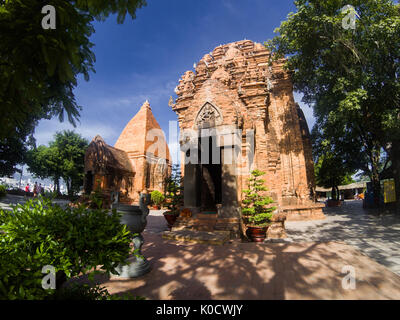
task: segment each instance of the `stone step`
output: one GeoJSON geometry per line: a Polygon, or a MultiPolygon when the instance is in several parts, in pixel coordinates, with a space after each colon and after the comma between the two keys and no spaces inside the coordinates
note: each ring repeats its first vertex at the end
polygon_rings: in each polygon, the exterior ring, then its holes
{"type": "Polygon", "coordinates": [[[186,229],[192,230],[193,229],[198,230],[209,231],[213,231],[216,224],[216,220],[210,221],[209,221],[194,220],[190,222],[176,223],[174,224],[171,231],[174,231],[186,229]]]}
{"type": "Polygon", "coordinates": [[[185,230],[173,231],[165,231],[162,236],[164,239],[184,241],[199,243],[203,244],[222,245],[230,239],[230,233],[227,231],[217,231],[211,232],[203,231],[191,230],[183,229],[185,230]]]}
{"type": "Polygon", "coordinates": [[[179,220],[179,219],[174,223],[179,224],[193,225],[196,224],[211,224],[211,223],[215,224],[217,221],[217,219],[200,219],[192,218],[194,219],[186,220],[179,220]]]}
{"type": "Polygon", "coordinates": [[[217,219],[217,215],[216,213],[214,214],[208,214],[202,213],[198,213],[196,216],[197,219],[217,219]]]}
{"type": "Polygon", "coordinates": [[[192,228],[193,230],[202,231],[213,232],[214,230],[214,225],[196,225],[192,228]]]}

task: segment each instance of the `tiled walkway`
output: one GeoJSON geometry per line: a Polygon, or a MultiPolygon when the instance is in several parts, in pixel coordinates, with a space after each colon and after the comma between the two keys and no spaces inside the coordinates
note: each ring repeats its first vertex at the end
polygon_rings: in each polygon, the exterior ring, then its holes
{"type": "Polygon", "coordinates": [[[142,251],[152,265],[152,271],[145,276],[135,279],[101,278],[97,279],[114,294],[127,292],[153,299],[232,299],[236,300],[267,299],[400,299],[400,277],[382,265],[363,254],[351,244],[358,244],[362,250],[372,252],[377,259],[379,251],[385,258],[385,262],[389,261],[389,252],[396,252],[399,225],[396,217],[372,217],[363,215],[359,203],[351,203],[340,209],[329,210],[326,220],[317,222],[288,222],[288,232],[294,241],[290,243],[264,243],[260,244],[235,242],[221,246],[186,243],[162,239],[161,235],[167,226],[161,212],[152,211],[148,219],[148,225],[144,233],[145,243],[142,251]],[[344,289],[342,285],[344,275],[342,271],[346,265],[354,268],[356,280],[356,289],[344,289]]]}
{"type": "MultiPolygon", "coordinates": [[[[162,232],[168,229],[161,211],[152,211],[148,219],[148,224],[144,233],[145,243],[143,247],[143,253],[151,263],[152,271],[146,275],[136,279],[126,279],[97,277],[98,281],[107,287],[110,292],[115,294],[129,292],[151,299],[242,299],[400,299],[400,276],[392,272],[400,273],[400,218],[393,215],[375,215],[367,214],[362,210],[360,202],[347,202],[342,208],[326,209],[326,219],[322,221],[296,222],[287,222],[288,236],[292,239],[292,243],[242,243],[237,241],[221,246],[186,243],[162,239],[162,232]],[[342,286],[344,266],[351,266],[355,269],[356,285],[355,289],[346,289],[342,286]]],[[[9,207],[3,199],[1,207],[9,207]]]]}
{"type": "Polygon", "coordinates": [[[232,243],[221,246],[181,243],[162,239],[160,234],[144,233],[145,242],[143,253],[147,258],[152,268],[151,272],[137,279],[125,279],[101,277],[97,278],[98,282],[105,286],[113,294],[129,292],[150,299],[195,300],[226,299],[230,300],[299,299],[400,299],[400,277],[347,244],[335,242],[318,242],[283,244],[232,243]],[[344,266],[352,266],[355,271],[355,289],[346,289],[341,285],[345,275],[342,271],[344,266]]]}
{"type": "Polygon", "coordinates": [[[286,222],[287,234],[294,242],[335,241],[342,241],[354,247],[399,275],[400,275],[400,216],[392,214],[383,214],[379,215],[379,211],[375,210],[366,211],[362,207],[362,201],[346,201],[342,207],[336,208],[324,208],[326,220],[299,222],[286,222]]]}

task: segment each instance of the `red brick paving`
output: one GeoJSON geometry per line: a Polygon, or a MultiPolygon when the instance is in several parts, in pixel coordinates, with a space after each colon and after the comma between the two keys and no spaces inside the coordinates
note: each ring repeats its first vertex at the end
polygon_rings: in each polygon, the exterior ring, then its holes
{"type": "Polygon", "coordinates": [[[400,299],[400,277],[358,251],[352,247],[340,242],[319,242],[280,244],[261,244],[236,242],[219,246],[185,243],[162,239],[160,232],[164,223],[161,216],[149,216],[148,231],[144,232],[145,243],[142,250],[152,266],[152,271],[143,277],[136,279],[123,279],[113,278],[102,282],[111,293],[129,292],[152,299],[238,299],[242,300],[261,299],[400,299]],[[354,266],[356,274],[356,290],[346,290],[342,288],[342,278],[346,275],[341,273],[342,268],[347,265],[354,266]]]}

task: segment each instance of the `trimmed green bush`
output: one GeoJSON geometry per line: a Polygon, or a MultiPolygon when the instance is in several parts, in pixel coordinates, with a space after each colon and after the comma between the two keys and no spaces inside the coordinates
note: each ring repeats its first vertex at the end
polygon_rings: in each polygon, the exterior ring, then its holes
{"type": "Polygon", "coordinates": [[[77,208],[62,208],[58,205],[52,204],[50,200],[41,197],[17,206],[11,211],[0,211],[0,299],[43,299],[52,297],[67,279],[83,274],[94,275],[93,270],[97,267],[97,272],[115,273],[115,268],[119,263],[123,264],[133,251],[130,246],[132,235],[124,224],[120,224],[120,214],[114,211],[110,213],[101,209],[87,209],[82,206],[77,208]],[[54,267],[57,273],[56,290],[44,290],[41,285],[44,275],[41,271],[46,264],[54,267]]]}
{"type": "Polygon", "coordinates": [[[155,190],[151,192],[151,199],[154,204],[158,206],[160,206],[163,202],[165,198],[163,194],[159,191],[157,190],[155,190]]]}
{"type": "Polygon", "coordinates": [[[5,186],[4,185],[0,185],[0,198],[6,196],[7,192],[7,190],[5,186]]]}
{"type": "Polygon", "coordinates": [[[272,198],[261,194],[268,189],[264,186],[265,180],[258,178],[266,173],[259,170],[254,170],[251,172],[251,176],[248,180],[248,189],[242,191],[246,195],[242,201],[243,205],[242,209],[242,213],[245,220],[246,224],[253,226],[259,227],[263,227],[268,225],[274,212],[277,207],[271,207],[267,205],[274,203],[272,198]]]}

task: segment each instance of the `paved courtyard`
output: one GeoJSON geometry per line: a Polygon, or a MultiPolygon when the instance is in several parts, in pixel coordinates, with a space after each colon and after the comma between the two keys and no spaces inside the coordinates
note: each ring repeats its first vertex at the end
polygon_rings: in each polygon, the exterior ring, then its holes
{"type": "MultiPolygon", "coordinates": [[[[151,299],[232,299],[236,300],[261,299],[400,299],[400,249],[400,218],[394,215],[379,215],[377,211],[368,213],[362,209],[361,201],[350,201],[340,208],[325,208],[326,219],[321,221],[287,222],[287,233],[292,242],[284,243],[244,243],[233,241],[222,246],[189,243],[162,239],[162,233],[167,229],[166,222],[161,211],[151,211],[146,229],[143,234],[145,239],[143,253],[151,264],[152,270],[145,276],[135,279],[122,279],[114,277],[96,276],[97,282],[104,284],[111,293],[116,294],[128,292],[151,299]],[[355,289],[346,289],[341,285],[344,277],[343,269],[347,265],[355,269],[356,285],[355,289]]],[[[0,208],[8,208],[10,204],[24,202],[23,198],[9,196],[0,200],[0,208]]]]}
{"type": "Polygon", "coordinates": [[[353,246],[360,251],[399,275],[400,275],[400,217],[393,214],[380,214],[380,210],[371,210],[367,211],[362,208],[362,201],[346,201],[342,207],[336,208],[329,208],[323,209],[327,219],[318,221],[292,222],[286,222],[287,234],[294,242],[335,241],[342,241],[349,245],[353,246]]]}
{"type": "Polygon", "coordinates": [[[222,246],[182,243],[162,239],[159,235],[146,233],[143,252],[152,266],[151,272],[137,279],[124,279],[101,277],[97,278],[113,295],[128,292],[151,299],[194,300],[200,299],[209,300],[219,299],[238,300],[290,299],[400,299],[400,277],[347,244],[334,242],[321,242],[290,244],[278,244],[234,243],[222,246]],[[343,276],[342,267],[352,265],[356,271],[356,288],[348,290],[342,287],[343,276]]]}
{"type": "Polygon", "coordinates": [[[105,285],[112,294],[128,292],[152,299],[232,299],[236,300],[265,299],[400,299],[400,277],[391,271],[399,270],[397,261],[400,221],[396,216],[367,215],[361,208],[361,202],[350,202],[340,208],[326,210],[327,219],[323,221],[297,222],[288,222],[287,227],[292,243],[243,243],[236,241],[221,246],[187,243],[162,239],[161,233],[166,230],[166,223],[161,211],[152,211],[148,219],[148,225],[144,233],[145,243],[143,250],[152,267],[152,272],[137,279],[102,278],[98,280],[105,285]],[[357,287],[353,290],[343,288],[342,283],[345,274],[341,272],[346,265],[354,267],[357,287]]]}

